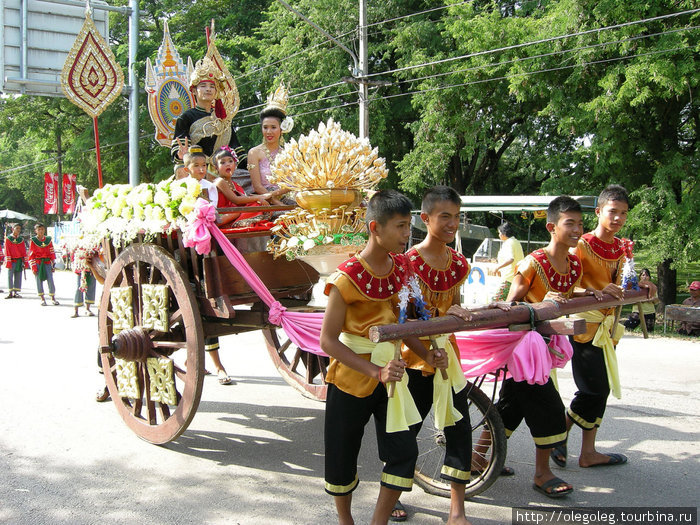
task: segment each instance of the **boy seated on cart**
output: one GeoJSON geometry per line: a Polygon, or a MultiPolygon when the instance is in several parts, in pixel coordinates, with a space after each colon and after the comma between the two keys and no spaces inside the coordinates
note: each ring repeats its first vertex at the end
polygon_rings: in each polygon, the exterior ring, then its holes
{"type": "Polygon", "coordinates": [[[206,155],[200,146],[190,146],[183,159],[184,165],[184,171],[199,182],[202,192],[200,196],[208,200],[216,205],[218,201],[218,191],[215,185],[206,179],[208,162],[206,155]]]}
{"type": "MultiPolygon", "coordinates": [[[[339,266],[337,271],[329,277],[325,292],[329,297],[321,333],[321,347],[332,358],[326,378],[328,384],[325,425],[325,490],[334,497],[339,523],[343,525],[354,524],[351,509],[352,493],[358,485],[357,461],[365,426],[373,414],[375,421],[380,461],[384,462],[380,489],[371,524],[386,524],[401,492],[411,490],[418,451],[415,433],[408,427],[420,421],[420,416],[407,390],[404,360],[395,357],[395,345],[391,343],[372,344],[367,337],[370,326],[396,323],[399,302],[398,293],[406,281],[408,266],[403,251],[410,235],[411,203],[405,196],[394,190],[381,190],[370,199],[367,210],[368,243],[362,251],[339,266]],[[394,396],[389,400],[387,389],[390,382],[395,384],[394,396]],[[407,410],[396,410],[398,404],[403,404],[407,410]]],[[[405,338],[404,343],[433,367],[446,368],[447,362],[444,350],[428,351],[416,337],[405,338]]]]}

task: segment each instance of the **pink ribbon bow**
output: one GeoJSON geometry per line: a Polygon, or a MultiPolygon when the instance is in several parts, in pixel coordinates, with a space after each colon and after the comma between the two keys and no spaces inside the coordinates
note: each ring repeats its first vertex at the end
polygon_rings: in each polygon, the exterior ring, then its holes
{"type": "Polygon", "coordinates": [[[184,247],[194,247],[197,253],[201,255],[209,252],[211,248],[211,234],[209,228],[215,224],[216,218],[216,207],[204,199],[199,198],[196,202],[195,207],[195,217],[185,228],[183,232],[184,247]]]}

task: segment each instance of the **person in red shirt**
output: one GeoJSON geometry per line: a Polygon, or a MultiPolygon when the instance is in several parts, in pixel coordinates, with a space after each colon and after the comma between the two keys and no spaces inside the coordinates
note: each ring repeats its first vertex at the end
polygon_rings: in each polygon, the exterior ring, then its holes
{"type": "Polygon", "coordinates": [[[55,298],[55,287],[53,279],[54,263],[56,257],[51,237],[46,236],[46,228],[44,224],[38,223],[35,227],[35,235],[30,239],[28,260],[36,279],[37,291],[40,298],[42,307],[47,305],[44,295],[43,282],[47,280],[50,298],[53,305],[59,305],[59,303],[55,298]]]}
{"type": "Polygon", "coordinates": [[[12,227],[12,234],[6,236],[5,243],[5,254],[6,260],[5,264],[8,269],[8,294],[5,299],[16,298],[21,298],[20,293],[22,280],[23,270],[28,267],[27,260],[27,252],[25,242],[21,235],[22,228],[20,224],[14,224],[12,227]]]}

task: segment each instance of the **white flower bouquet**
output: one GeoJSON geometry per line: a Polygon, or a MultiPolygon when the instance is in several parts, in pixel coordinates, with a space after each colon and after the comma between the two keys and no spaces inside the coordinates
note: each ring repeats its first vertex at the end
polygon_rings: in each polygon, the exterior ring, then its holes
{"type": "Polygon", "coordinates": [[[84,233],[99,238],[110,238],[115,246],[133,241],[138,234],[144,234],[147,239],[163,233],[168,233],[185,225],[187,216],[193,212],[196,200],[202,190],[197,180],[189,177],[178,180],[166,180],[157,184],[147,183],[132,187],[128,185],[107,185],[100,189],[96,190],[79,216],[84,233]]]}

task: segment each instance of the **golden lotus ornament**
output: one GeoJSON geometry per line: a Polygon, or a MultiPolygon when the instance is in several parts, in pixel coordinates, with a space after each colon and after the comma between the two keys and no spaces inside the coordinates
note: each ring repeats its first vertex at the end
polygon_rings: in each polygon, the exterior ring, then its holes
{"type": "Polygon", "coordinates": [[[323,188],[298,191],[295,196],[295,201],[303,208],[315,212],[319,212],[322,210],[331,210],[343,207],[350,209],[357,207],[361,203],[362,197],[362,192],[356,189],[340,188],[323,188]]]}

